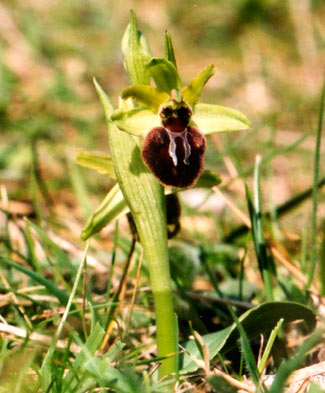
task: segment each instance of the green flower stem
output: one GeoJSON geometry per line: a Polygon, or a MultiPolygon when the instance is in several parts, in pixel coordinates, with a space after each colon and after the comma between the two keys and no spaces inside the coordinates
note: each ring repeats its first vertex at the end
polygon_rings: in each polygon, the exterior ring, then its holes
{"type": "MultiPolygon", "coordinates": [[[[160,185],[142,163],[139,147],[131,136],[118,130],[112,123],[110,129],[110,145],[114,162],[116,162],[117,178],[119,182],[124,196],[129,206],[133,216],[149,267],[151,285],[154,298],[156,316],[158,356],[161,357],[175,353],[174,315],[171,283],[169,267],[167,239],[167,228],[165,210],[165,199],[162,187],[160,185]],[[130,174],[130,159],[137,162],[130,174]]],[[[175,355],[163,361],[160,370],[160,377],[176,371],[175,355]]]]}
{"type": "Polygon", "coordinates": [[[140,239],[149,268],[152,291],[154,296],[154,301],[156,317],[158,357],[166,357],[162,362],[159,372],[160,377],[177,372],[177,333],[174,312],[168,254],[167,228],[164,190],[145,166],[142,160],[140,150],[136,138],[124,132],[120,131],[110,118],[112,109],[108,98],[97,83],[96,87],[104,107],[108,124],[109,142],[117,180],[135,222],[140,239]]]}

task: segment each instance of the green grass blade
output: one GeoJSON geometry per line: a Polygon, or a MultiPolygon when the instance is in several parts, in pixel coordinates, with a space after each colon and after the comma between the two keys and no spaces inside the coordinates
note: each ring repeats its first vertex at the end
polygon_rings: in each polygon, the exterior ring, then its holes
{"type": "Polygon", "coordinates": [[[244,329],[241,323],[237,317],[231,306],[228,306],[229,310],[240,334],[243,352],[248,370],[255,385],[258,386],[260,377],[255,358],[250,345],[248,338],[244,329]]]}
{"type": "Polygon", "coordinates": [[[320,250],[320,275],[321,291],[321,295],[324,296],[325,296],[325,219],[322,223],[322,238],[320,250]]]}
{"type": "Polygon", "coordinates": [[[273,383],[269,392],[270,393],[276,393],[283,392],[285,385],[286,380],[293,371],[297,370],[302,363],[305,358],[307,353],[321,341],[322,337],[322,331],[317,331],[310,337],[302,343],[296,353],[291,359],[283,361],[279,368],[277,372],[273,383]]]}
{"type": "Polygon", "coordinates": [[[23,232],[23,233],[28,251],[28,255],[26,259],[26,263],[27,261],[40,275],[41,273],[40,261],[39,261],[36,253],[34,240],[32,236],[29,223],[26,220],[26,226],[23,232]]]}
{"type": "Polygon", "coordinates": [[[4,258],[0,256],[0,262],[5,264],[25,274],[35,281],[44,286],[49,292],[51,294],[57,298],[61,304],[65,306],[67,303],[69,299],[69,294],[61,290],[55,285],[51,282],[49,281],[39,274],[26,268],[23,266],[16,263],[11,260],[4,258]]]}
{"type": "Polygon", "coordinates": [[[259,261],[259,265],[261,272],[265,285],[267,300],[272,302],[273,298],[272,277],[271,267],[269,262],[264,234],[263,229],[263,223],[262,216],[263,218],[261,203],[261,172],[261,156],[256,156],[256,162],[254,180],[254,188],[255,210],[254,220],[252,222],[252,230],[256,233],[254,234],[256,253],[259,261]]]}
{"type": "Polygon", "coordinates": [[[259,192],[259,167],[257,164],[254,186],[255,184],[255,195],[256,207],[254,205],[248,188],[246,184],[246,196],[248,207],[251,223],[251,227],[252,235],[254,243],[256,255],[258,262],[259,269],[266,288],[266,296],[272,300],[272,288],[270,272],[270,267],[268,262],[268,258],[266,250],[266,246],[263,231],[263,227],[262,222],[259,192]]]}
{"type": "Polygon", "coordinates": [[[325,95],[325,81],[324,79],[322,90],[320,103],[317,132],[316,139],[314,161],[313,191],[312,198],[312,228],[311,251],[309,271],[308,277],[307,288],[309,288],[312,283],[316,266],[317,260],[317,218],[318,196],[318,186],[320,166],[321,135],[322,131],[324,113],[325,95]]]}
{"type": "MultiPolygon", "coordinates": [[[[266,155],[262,158],[262,164],[270,163],[274,158],[280,155],[282,155],[290,151],[293,151],[307,139],[307,135],[306,134],[289,144],[284,146],[277,149],[266,155]]],[[[254,165],[244,170],[239,170],[239,177],[245,178],[249,175],[254,172],[255,167],[254,165]]],[[[227,149],[235,156],[238,148],[240,147],[236,146],[237,149],[227,149]]]]}
{"type": "Polygon", "coordinates": [[[76,269],[74,265],[73,265],[65,252],[46,234],[44,230],[37,225],[26,218],[25,219],[25,220],[28,224],[31,227],[35,230],[38,235],[47,246],[52,250],[56,257],[56,264],[60,267],[64,268],[68,268],[74,275],[76,271],[76,269]]]}
{"type": "Polygon", "coordinates": [[[56,333],[55,337],[56,341],[61,335],[63,327],[66,321],[68,315],[72,306],[72,302],[74,297],[76,293],[80,278],[85,264],[89,246],[89,242],[87,242],[81,262],[78,268],[77,272],[71,292],[63,315],[57,330],[56,333]]]}
{"type": "Polygon", "coordinates": [[[282,317],[278,322],[274,329],[272,331],[270,335],[263,353],[260,363],[258,367],[258,370],[261,375],[264,370],[266,365],[266,364],[272,349],[272,347],[277,336],[283,324],[284,320],[282,317]]]}
{"type": "MultiPolygon", "coordinates": [[[[276,207],[274,213],[278,217],[280,217],[291,211],[298,206],[312,195],[312,188],[309,188],[304,191],[287,200],[287,201],[276,207]]],[[[239,237],[245,235],[250,229],[245,225],[241,225],[233,230],[225,239],[226,243],[235,241],[239,237]]],[[[325,178],[321,178],[318,183],[318,188],[322,188],[325,184],[325,178]]],[[[266,218],[270,218],[272,212],[268,211],[264,213],[266,218]]],[[[264,160],[261,162],[265,162],[264,160]]]]}
{"type": "Polygon", "coordinates": [[[75,334],[75,339],[78,345],[82,347],[81,352],[77,356],[75,360],[72,365],[71,369],[65,377],[63,383],[63,392],[67,392],[69,388],[71,392],[73,392],[80,377],[84,372],[83,368],[85,363],[99,348],[105,333],[102,327],[98,324],[96,324],[95,327],[89,336],[85,344],[83,344],[79,338],[75,334]],[[73,385],[71,388],[71,384],[73,385]]]}
{"type": "Polygon", "coordinates": [[[52,372],[51,370],[52,366],[52,359],[56,348],[56,344],[61,335],[62,331],[68,315],[72,307],[72,302],[74,297],[76,293],[79,282],[83,269],[85,263],[88,250],[90,244],[87,242],[81,262],[79,266],[73,286],[66,305],[65,310],[52,342],[50,347],[45,357],[44,358],[43,363],[41,369],[43,376],[43,391],[47,391],[53,383],[52,372]]]}

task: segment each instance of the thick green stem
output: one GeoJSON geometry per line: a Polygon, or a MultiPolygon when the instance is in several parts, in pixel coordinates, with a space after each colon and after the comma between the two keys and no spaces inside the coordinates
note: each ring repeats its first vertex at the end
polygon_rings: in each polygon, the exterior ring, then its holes
{"type": "Polygon", "coordinates": [[[141,213],[138,219],[134,218],[136,223],[141,241],[149,267],[151,286],[154,298],[157,334],[158,357],[170,356],[167,359],[163,360],[160,369],[160,377],[177,371],[177,358],[176,354],[177,348],[176,342],[175,319],[173,305],[171,282],[169,267],[167,243],[166,234],[167,234],[166,227],[163,222],[162,228],[151,227],[148,217],[144,217],[141,213]],[[161,230],[164,226],[164,231],[161,230]]]}
{"type": "Polygon", "coordinates": [[[160,373],[161,377],[176,371],[176,362],[175,349],[176,337],[171,282],[169,267],[165,205],[165,196],[161,186],[143,164],[141,159],[140,150],[133,137],[118,130],[112,122],[109,127],[110,133],[109,137],[113,160],[116,164],[116,174],[123,194],[129,206],[134,219],[149,267],[151,285],[154,297],[156,317],[157,334],[158,356],[171,356],[161,362],[160,373]]]}

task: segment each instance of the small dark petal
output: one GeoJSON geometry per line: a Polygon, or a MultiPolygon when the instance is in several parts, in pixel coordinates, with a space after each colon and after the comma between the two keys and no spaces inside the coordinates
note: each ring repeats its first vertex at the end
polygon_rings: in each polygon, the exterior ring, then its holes
{"type": "Polygon", "coordinates": [[[161,109],[160,114],[161,120],[164,127],[175,133],[179,133],[183,132],[188,125],[192,114],[191,108],[184,102],[178,103],[174,100],[170,100],[166,105],[166,106],[161,109]]]}
{"type": "Polygon", "coordinates": [[[168,186],[183,188],[188,188],[194,185],[203,170],[204,164],[203,158],[206,146],[206,140],[202,133],[195,127],[187,127],[187,141],[191,148],[191,153],[188,159],[188,164],[184,163],[185,153],[183,138],[179,136],[175,138],[176,147],[177,165],[175,166],[169,152],[169,147],[170,139],[166,130],[162,127],[156,127],[149,132],[144,141],[142,149],[142,156],[145,163],[161,183],[168,186]]]}

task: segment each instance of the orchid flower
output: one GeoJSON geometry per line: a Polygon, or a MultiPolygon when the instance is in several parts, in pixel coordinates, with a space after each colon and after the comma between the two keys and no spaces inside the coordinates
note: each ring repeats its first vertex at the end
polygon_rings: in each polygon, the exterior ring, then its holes
{"type": "Polygon", "coordinates": [[[181,89],[176,64],[166,58],[152,58],[147,66],[156,84],[156,88],[146,85],[133,85],[123,91],[121,98],[138,105],[125,110],[120,108],[112,114],[112,119],[119,129],[142,138],[142,155],[143,161],[160,183],[168,187],[186,188],[193,187],[204,169],[204,155],[206,147],[205,135],[215,132],[241,130],[249,128],[250,124],[247,118],[237,110],[217,105],[197,103],[204,85],[214,73],[215,69],[213,65],[206,67],[191,83],[188,87],[181,89]]]}
{"type": "MultiPolygon", "coordinates": [[[[122,92],[119,107],[115,112],[109,98],[99,84],[95,80],[95,86],[105,112],[111,156],[93,154],[85,152],[79,156],[79,163],[98,170],[116,179],[116,183],[87,223],[82,233],[82,238],[86,239],[95,233],[110,221],[128,209],[132,216],[148,265],[156,315],[158,357],[162,358],[159,373],[160,378],[167,376],[171,377],[169,387],[164,391],[173,392],[178,372],[178,347],[177,320],[174,313],[172,285],[169,267],[167,229],[168,205],[164,194],[195,186],[212,187],[220,182],[219,176],[203,169],[206,144],[205,136],[213,132],[230,131],[249,128],[250,124],[246,117],[236,110],[216,105],[198,103],[203,87],[214,73],[214,66],[208,66],[186,87],[182,89],[170,36],[166,33],[165,46],[165,55],[162,59],[152,57],[149,47],[143,35],[138,31],[135,14],[131,11],[131,22],[128,26],[122,40],[122,48],[125,68],[133,84],[122,92]],[[151,79],[156,87],[150,85],[151,79]]],[[[176,234],[180,209],[175,205],[172,209],[176,234]]]]}

